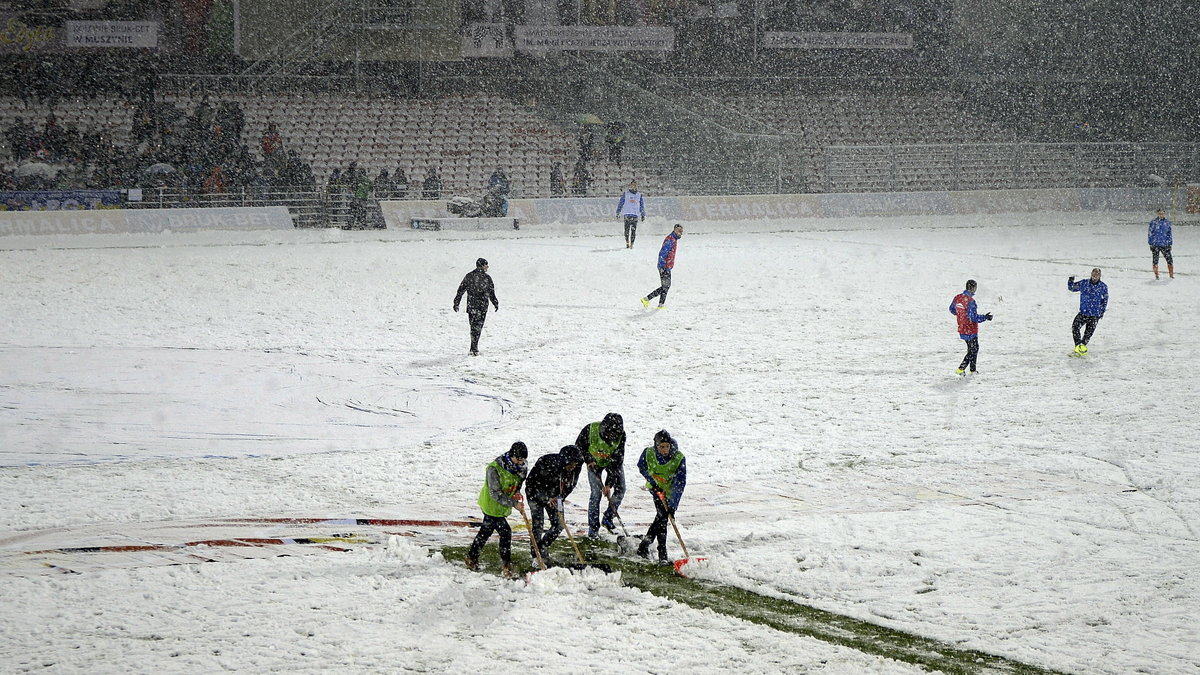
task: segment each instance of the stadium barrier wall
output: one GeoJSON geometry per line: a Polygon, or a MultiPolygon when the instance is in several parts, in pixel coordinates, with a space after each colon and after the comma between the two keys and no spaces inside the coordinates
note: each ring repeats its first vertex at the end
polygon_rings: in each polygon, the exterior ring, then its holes
{"type": "Polygon", "coordinates": [[[193,232],[216,230],[238,230],[293,229],[293,221],[286,206],[266,207],[195,208],[185,209],[132,209],[17,212],[0,212],[0,235],[54,235],[63,234],[193,232]]]}
{"type": "MultiPolygon", "coordinates": [[[[778,219],[929,215],[964,215],[1006,213],[1106,211],[1153,212],[1155,208],[1169,207],[1178,196],[1171,187],[1159,188],[1078,188],[989,190],[954,192],[852,193],[660,197],[646,195],[647,215],[685,222],[711,220],[773,220],[778,219]]],[[[616,220],[616,206],[619,195],[608,197],[511,200],[508,216],[518,218],[522,227],[555,224],[581,224],[616,220]]],[[[448,218],[445,199],[416,201],[384,201],[379,204],[388,228],[408,229],[412,218],[448,218]]]]}

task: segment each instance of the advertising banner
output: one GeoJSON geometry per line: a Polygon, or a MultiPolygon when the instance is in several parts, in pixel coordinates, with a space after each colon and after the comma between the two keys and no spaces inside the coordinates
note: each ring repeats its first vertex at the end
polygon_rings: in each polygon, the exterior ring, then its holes
{"type": "Polygon", "coordinates": [[[61,49],[62,40],[60,29],[54,27],[29,25],[21,15],[10,13],[0,12],[0,54],[18,54],[56,51],[61,49]]]}
{"type": "Polygon", "coordinates": [[[472,23],[467,26],[463,34],[462,57],[492,57],[507,58],[512,56],[514,52],[512,41],[507,36],[505,24],[499,23],[472,23]]]}
{"type": "Polygon", "coordinates": [[[672,51],[674,46],[674,29],[669,27],[575,26],[535,26],[519,25],[514,27],[514,45],[516,50],[536,53],[560,51],[599,51],[610,52],[633,51],[672,51]]]}
{"type": "Polygon", "coordinates": [[[839,32],[787,32],[769,31],[764,34],[763,47],[782,49],[912,49],[914,45],[913,33],[861,33],[839,32]]]}
{"type": "Polygon", "coordinates": [[[119,207],[122,203],[120,190],[55,190],[53,191],[0,191],[0,211],[38,211],[83,210],[119,207]]]}
{"type": "Polygon", "coordinates": [[[65,211],[11,212],[0,213],[0,235],[39,235],[186,232],[227,230],[294,229],[291,217],[286,207],[251,207],[172,209],[144,209],[134,210],[120,209],[65,211]]]}
{"type": "Polygon", "coordinates": [[[65,27],[65,46],[70,49],[81,48],[133,48],[154,49],[158,48],[159,23],[154,21],[67,21],[65,27]]]}

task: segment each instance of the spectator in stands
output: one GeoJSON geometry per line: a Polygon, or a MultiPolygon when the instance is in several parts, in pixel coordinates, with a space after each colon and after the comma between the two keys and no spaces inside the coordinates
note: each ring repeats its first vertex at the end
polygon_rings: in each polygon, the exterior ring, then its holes
{"type": "Polygon", "coordinates": [[[580,130],[578,138],[579,151],[581,160],[586,164],[591,162],[594,156],[594,135],[591,127],[587,125],[583,125],[580,130]]]}
{"type": "Polygon", "coordinates": [[[214,165],[202,185],[203,192],[209,194],[222,193],[226,192],[228,182],[224,173],[224,168],[220,165],[214,165]]]}
{"type": "Polygon", "coordinates": [[[342,181],[342,172],[340,168],[334,168],[327,181],[327,190],[331,193],[336,192],[340,186],[342,181]]]}
{"type": "Polygon", "coordinates": [[[591,181],[591,174],[582,156],[576,163],[573,169],[572,188],[573,195],[577,197],[586,197],[588,193],[591,181]]]}
{"type": "Polygon", "coordinates": [[[371,198],[373,185],[365,169],[358,169],[350,185],[352,192],[351,208],[352,226],[357,229],[367,227],[368,206],[371,198]]]}
{"type": "Polygon", "coordinates": [[[615,163],[620,166],[622,162],[622,158],[623,146],[625,142],[625,127],[624,123],[617,121],[612,121],[607,124],[606,128],[605,141],[607,148],[609,161],[615,163]]]}
{"type": "Polygon", "coordinates": [[[509,181],[502,168],[498,167],[491,176],[488,183],[488,192],[493,192],[500,195],[507,196],[510,192],[511,187],[509,181]]]}
{"type": "Polygon", "coordinates": [[[440,176],[440,167],[430,167],[423,183],[423,197],[426,199],[440,199],[442,190],[442,180],[440,176]]]}
{"type": "Polygon", "coordinates": [[[398,167],[394,175],[393,181],[394,183],[393,195],[395,199],[406,199],[409,186],[409,182],[403,167],[398,167]]]}
{"type": "Polygon", "coordinates": [[[18,117],[12,126],[5,132],[5,136],[9,143],[11,152],[13,159],[19,161],[28,156],[30,149],[30,144],[31,138],[34,134],[34,130],[32,126],[26,123],[23,118],[18,117]]]}
{"type": "Polygon", "coordinates": [[[387,169],[382,169],[375,179],[373,186],[375,196],[379,199],[391,199],[394,191],[394,183],[387,169]]]}
{"type": "Polygon", "coordinates": [[[264,158],[272,158],[282,147],[282,141],[281,136],[274,122],[268,121],[266,130],[261,138],[261,148],[264,158]]]}
{"type": "Polygon", "coordinates": [[[565,193],[565,179],[561,162],[555,162],[552,169],[550,177],[550,192],[552,197],[563,197],[565,193]]]}

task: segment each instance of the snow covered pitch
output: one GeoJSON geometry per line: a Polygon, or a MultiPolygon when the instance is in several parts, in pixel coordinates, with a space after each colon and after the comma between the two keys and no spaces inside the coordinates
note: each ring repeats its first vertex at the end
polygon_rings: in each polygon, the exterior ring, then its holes
{"type": "MultiPolygon", "coordinates": [[[[643,311],[638,299],[656,286],[655,255],[672,222],[650,218],[628,251],[618,223],[493,233],[328,231],[4,238],[0,249],[0,670],[175,672],[350,672],[530,670],[554,672],[922,672],[916,666],[675,603],[594,575],[539,573],[531,584],[475,573],[428,551],[467,543],[474,531],[451,523],[474,517],[485,463],[520,439],[535,458],[573,441],[582,426],[616,410],[630,431],[625,523],[641,532],[653,514],[631,458],[662,427],[678,438],[691,470],[678,521],[692,554],[709,556],[708,578],[1036,666],[1078,673],[1189,673],[1200,669],[1200,465],[1197,245],[1192,226],[1176,226],[1176,280],[1153,282],[1142,213],[734,222],[686,222],[666,311],[643,311]],[[478,357],[469,357],[467,317],[450,311],[454,290],[479,256],[488,258],[502,309],[489,315],[478,357]],[[1065,281],[1102,267],[1112,298],[1085,358],[1069,358],[1076,302],[1065,281]],[[981,327],[978,376],[955,376],[964,349],[947,306],[969,277],[979,281],[978,308],[996,317],[981,327]]],[[[567,506],[576,527],[585,523],[586,481],[567,506]]]]}

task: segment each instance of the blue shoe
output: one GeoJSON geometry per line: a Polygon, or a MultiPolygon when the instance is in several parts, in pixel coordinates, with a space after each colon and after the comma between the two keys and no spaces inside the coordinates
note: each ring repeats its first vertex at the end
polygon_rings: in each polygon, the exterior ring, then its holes
{"type": "Polygon", "coordinates": [[[598,539],[598,529],[589,527],[588,534],[587,532],[587,537],[593,539],[598,539]]]}
{"type": "Polygon", "coordinates": [[[602,526],[611,533],[615,534],[616,532],[614,523],[611,515],[605,515],[602,520],[601,523],[602,526]]]}

